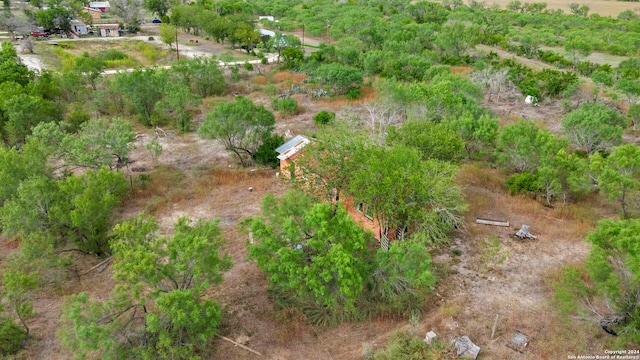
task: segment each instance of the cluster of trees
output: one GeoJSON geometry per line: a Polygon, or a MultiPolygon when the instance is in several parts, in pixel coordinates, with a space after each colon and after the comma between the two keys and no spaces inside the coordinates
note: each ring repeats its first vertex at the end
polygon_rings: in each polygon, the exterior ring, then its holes
{"type": "Polygon", "coordinates": [[[158,235],[158,226],[155,219],[141,215],[137,218],[117,225],[113,230],[111,245],[113,256],[113,278],[118,284],[113,290],[109,299],[105,301],[93,301],[86,292],[72,296],[64,305],[60,338],[64,345],[73,350],[76,356],[83,357],[99,349],[102,358],[130,358],[135,357],[161,359],[193,359],[203,350],[208,340],[216,334],[222,313],[220,306],[215,301],[205,298],[204,293],[208,286],[222,282],[222,273],[230,267],[231,260],[219,251],[222,244],[221,232],[216,221],[199,221],[193,224],[187,218],[180,218],[174,226],[173,237],[162,237],[158,235]]]}
{"type": "Polygon", "coordinates": [[[95,302],[86,293],[73,296],[65,305],[60,338],[78,357],[97,350],[104,358],[124,358],[142,354],[150,358],[193,358],[215,333],[221,316],[220,306],[203,295],[210,285],[221,282],[221,275],[230,265],[229,259],[221,254],[219,249],[222,239],[216,222],[178,220],[171,238],[160,237],[155,220],[144,217],[115,225],[115,214],[129,195],[130,183],[120,169],[128,163],[135,136],[132,122],[126,118],[136,115],[141,123],[148,126],[167,124],[181,131],[189,131],[191,118],[201,98],[221,94],[225,91],[226,81],[215,58],[199,58],[177,62],[170,70],[149,69],[117,74],[111,78],[103,77],[104,57],[87,55],[65,57],[62,71],[34,74],[21,63],[12,44],[4,41],[0,53],[0,226],[3,236],[21,239],[20,251],[7,260],[0,297],[4,305],[0,319],[0,332],[3,338],[0,354],[9,355],[23,348],[29,336],[29,319],[39,311],[31,305],[41,287],[69,280],[71,274],[69,253],[76,252],[103,258],[112,256],[115,279],[119,284],[107,302],[95,302]]]}
{"type": "Polygon", "coordinates": [[[275,119],[273,113],[262,106],[254,104],[250,99],[239,96],[232,102],[220,103],[214,110],[207,115],[198,132],[201,136],[221,142],[226,148],[237,156],[242,166],[247,166],[255,162],[260,164],[274,167],[278,165],[275,149],[284,143],[284,138],[280,135],[274,133],[275,119]]]}
{"type": "Polygon", "coordinates": [[[501,129],[498,139],[496,151],[496,160],[503,166],[516,173],[506,181],[511,193],[525,193],[534,196],[541,195],[549,205],[554,201],[560,200],[564,202],[577,199],[582,195],[597,189],[619,204],[624,217],[637,214],[638,208],[635,201],[638,195],[640,180],[636,164],[640,161],[638,146],[634,144],[622,144],[622,134],[627,124],[625,118],[616,110],[599,103],[584,103],[566,115],[562,121],[563,136],[558,136],[530,121],[520,120],[501,129]]]}

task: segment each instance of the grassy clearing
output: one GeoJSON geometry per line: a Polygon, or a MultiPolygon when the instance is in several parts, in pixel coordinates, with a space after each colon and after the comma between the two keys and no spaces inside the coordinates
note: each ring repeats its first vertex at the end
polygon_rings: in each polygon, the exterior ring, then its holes
{"type": "Polygon", "coordinates": [[[122,40],[101,41],[97,40],[75,41],[58,41],[56,46],[45,42],[38,42],[36,45],[36,53],[40,55],[47,68],[55,70],[63,68],[69,60],[87,53],[92,56],[99,56],[106,57],[107,68],[115,69],[120,68],[149,67],[168,63],[174,57],[167,50],[155,44],[137,40],[122,39],[122,40]],[[108,55],[117,53],[122,54],[119,59],[110,59],[108,55]]]}

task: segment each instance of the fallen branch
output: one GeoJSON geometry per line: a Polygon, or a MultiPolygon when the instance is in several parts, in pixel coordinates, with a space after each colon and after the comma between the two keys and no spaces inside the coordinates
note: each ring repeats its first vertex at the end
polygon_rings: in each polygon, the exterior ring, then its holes
{"type": "Polygon", "coordinates": [[[102,261],[96,265],[89,269],[81,273],[80,276],[85,275],[97,268],[103,265],[105,265],[105,266],[112,260],[113,256],[111,256],[106,259],[102,261]]]}
{"type": "Polygon", "coordinates": [[[239,343],[224,336],[216,334],[216,336],[222,339],[232,343],[235,345],[240,347],[246,350],[256,354],[260,356],[262,356],[262,354],[246,346],[239,343]]]}

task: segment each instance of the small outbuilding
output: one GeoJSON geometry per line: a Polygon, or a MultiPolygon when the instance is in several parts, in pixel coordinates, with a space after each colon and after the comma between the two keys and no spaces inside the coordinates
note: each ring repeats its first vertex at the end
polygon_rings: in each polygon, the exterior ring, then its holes
{"type": "Polygon", "coordinates": [[[99,24],[98,27],[100,36],[105,37],[119,37],[120,35],[120,28],[118,24],[99,24]]]}
{"type": "Polygon", "coordinates": [[[87,25],[83,22],[75,19],[70,22],[72,34],[73,33],[77,35],[84,35],[88,34],[88,29],[87,25]]]}
{"type": "Polygon", "coordinates": [[[306,136],[298,135],[293,138],[282,145],[275,150],[279,154],[277,157],[280,161],[280,171],[284,176],[288,176],[292,170],[290,167],[291,162],[295,159],[301,149],[311,142],[306,136]]]}

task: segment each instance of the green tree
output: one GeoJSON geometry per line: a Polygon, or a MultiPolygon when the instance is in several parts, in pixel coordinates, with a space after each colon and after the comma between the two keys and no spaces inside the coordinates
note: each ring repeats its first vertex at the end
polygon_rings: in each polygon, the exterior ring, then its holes
{"type": "Polygon", "coordinates": [[[636,343],[640,343],[640,324],[639,320],[640,312],[640,283],[638,279],[640,259],[637,244],[640,239],[640,220],[616,220],[606,219],[600,221],[596,230],[588,235],[587,240],[592,243],[589,255],[585,265],[589,273],[589,277],[597,291],[604,296],[607,301],[608,307],[599,312],[594,312],[595,318],[603,328],[614,331],[624,339],[636,343]]]}
{"type": "Polygon", "coordinates": [[[86,51],[82,56],[75,58],[75,70],[85,77],[87,81],[91,86],[93,90],[96,90],[96,82],[102,75],[103,70],[105,69],[106,65],[104,61],[98,57],[94,57],[90,56],[86,51]]]}
{"type": "Polygon", "coordinates": [[[275,116],[261,105],[256,105],[249,99],[242,97],[236,97],[235,102],[228,102],[219,104],[211,113],[207,114],[205,121],[201,126],[198,131],[200,135],[210,139],[215,139],[221,142],[227,150],[232,151],[238,158],[243,166],[249,165],[254,156],[257,149],[261,144],[264,138],[273,131],[275,123],[275,116]]]}
{"type": "Polygon", "coordinates": [[[330,86],[331,89],[335,94],[340,95],[344,94],[349,88],[362,86],[364,80],[362,73],[359,69],[349,66],[342,65],[338,63],[330,63],[332,64],[322,65],[316,69],[313,74],[319,83],[330,86]]]}
{"type": "Polygon", "coordinates": [[[122,200],[128,189],[126,180],[122,172],[115,172],[104,168],[97,171],[88,171],[80,176],[73,175],[58,183],[59,192],[65,201],[59,202],[51,211],[50,218],[54,223],[54,228],[60,232],[64,240],[73,243],[86,253],[101,255],[108,251],[108,234],[112,225],[113,211],[121,205],[122,200]]]}
{"type": "Polygon", "coordinates": [[[171,71],[175,74],[188,86],[194,88],[196,93],[203,97],[223,94],[226,85],[224,76],[217,60],[213,57],[196,57],[193,59],[180,61],[172,66],[171,71]]]}
{"type": "Polygon", "coordinates": [[[146,126],[152,126],[157,120],[155,105],[163,98],[165,85],[168,79],[165,72],[149,69],[137,69],[129,73],[119,74],[115,81],[116,87],[132,105],[140,117],[141,123],[146,126]]]}
{"type": "Polygon", "coordinates": [[[96,350],[103,359],[113,359],[137,357],[159,359],[195,359],[210,338],[216,334],[222,313],[220,306],[214,301],[205,298],[205,292],[210,285],[222,282],[222,273],[231,266],[230,259],[219,251],[223,241],[217,222],[200,220],[194,223],[185,218],[180,218],[174,226],[174,235],[170,237],[159,236],[156,219],[141,216],[117,225],[113,231],[113,277],[118,284],[114,289],[109,300],[103,303],[91,301],[86,293],[72,296],[63,306],[62,327],[59,335],[63,344],[74,351],[76,356],[83,357],[96,350]]]}
{"type": "Polygon", "coordinates": [[[640,80],[636,79],[637,80],[625,79],[621,79],[617,85],[617,89],[623,92],[623,93],[627,98],[629,105],[631,105],[636,102],[639,97],[640,99],[640,80]]]}
{"type": "Polygon", "coordinates": [[[281,53],[283,60],[283,67],[286,69],[296,69],[302,62],[304,58],[304,53],[301,49],[293,47],[289,47],[284,49],[281,53]]]}
{"type": "Polygon", "coordinates": [[[397,127],[390,127],[386,141],[389,145],[394,144],[399,144],[420,150],[423,155],[424,159],[436,159],[444,161],[453,161],[457,160],[461,157],[464,144],[463,141],[457,133],[451,133],[444,124],[439,124],[429,121],[420,121],[410,120],[397,127]]]}
{"type": "Polygon", "coordinates": [[[156,104],[156,108],[158,111],[164,118],[173,120],[178,128],[183,132],[190,132],[192,116],[191,112],[200,104],[201,98],[190,91],[189,87],[179,82],[167,82],[165,85],[164,97],[156,104]]]}
{"type": "Polygon", "coordinates": [[[160,26],[159,32],[162,42],[168,45],[170,49],[173,49],[173,45],[175,42],[177,46],[177,40],[178,42],[177,35],[177,29],[174,25],[163,23],[160,26]]]}
{"type": "Polygon", "coordinates": [[[24,329],[24,332],[27,338],[30,332],[29,326],[27,324],[27,320],[35,315],[33,308],[33,302],[30,296],[31,291],[37,287],[37,278],[35,273],[28,273],[14,269],[8,269],[3,274],[2,278],[3,282],[2,295],[3,299],[8,303],[24,329]]]}
{"type": "Polygon", "coordinates": [[[267,43],[267,47],[273,49],[277,52],[278,56],[278,63],[280,60],[281,52],[285,49],[289,48],[300,49],[302,44],[300,39],[294,35],[284,34],[280,32],[276,32],[275,36],[271,37],[267,43]]]}
{"type": "Polygon", "coordinates": [[[4,234],[25,236],[31,233],[41,232],[50,235],[58,247],[73,245],[83,252],[102,255],[107,249],[107,236],[111,227],[112,213],[115,208],[120,205],[123,196],[127,190],[127,182],[122,173],[102,169],[98,171],[88,171],[81,175],[73,175],[61,180],[52,179],[42,175],[30,177],[22,182],[13,198],[0,209],[0,218],[4,234]]]}
{"type": "Polygon", "coordinates": [[[586,152],[592,154],[600,150],[608,150],[622,141],[622,134],[626,125],[624,117],[615,110],[603,104],[597,103],[583,103],[576,109],[572,111],[563,118],[562,123],[563,132],[567,137],[577,148],[586,152]]]}
{"type": "Polygon", "coordinates": [[[28,144],[19,151],[15,148],[7,148],[0,145],[0,207],[6,201],[13,197],[22,182],[23,181],[33,176],[40,175],[45,173],[46,159],[46,154],[36,147],[28,144]]]}
{"type": "Polygon", "coordinates": [[[360,152],[370,142],[369,138],[351,128],[345,123],[337,122],[330,126],[323,127],[316,135],[317,141],[312,142],[304,148],[304,153],[296,158],[296,168],[289,169],[290,174],[299,188],[324,201],[336,202],[342,199],[344,193],[349,191],[349,182],[352,176],[352,172],[356,167],[357,158],[353,155],[360,152]],[[309,183],[315,185],[310,188],[309,183]]]}
{"type": "Polygon", "coordinates": [[[56,122],[62,120],[63,114],[63,109],[60,104],[38,97],[25,94],[20,94],[5,101],[5,108],[7,120],[4,126],[4,130],[10,145],[23,145],[27,137],[31,134],[32,128],[41,123],[56,122]]]}
{"type": "Polygon", "coordinates": [[[532,121],[519,120],[519,121],[503,127],[498,138],[496,152],[497,159],[500,164],[519,172],[529,171],[534,172],[541,166],[543,159],[555,155],[561,149],[566,148],[566,142],[558,138],[548,130],[539,127],[532,121]]]}
{"type": "Polygon", "coordinates": [[[255,153],[254,158],[257,164],[273,168],[277,168],[280,164],[280,160],[278,158],[278,153],[274,150],[285,143],[283,135],[274,134],[272,133],[264,136],[266,137],[262,140],[262,144],[257,148],[255,153]]]}
{"type": "Polygon", "coordinates": [[[563,148],[551,156],[543,158],[540,167],[536,171],[537,188],[541,190],[548,205],[555,198],[560,197],[564,204],[568,202],[570,198],[589,190],[590,180],[588,177],[588,165],[585,159],[578,156],[574,153],[568,154],[563,148]]]}
{"type": "Polygon", "coordinates": [[[135,139],[135,133],[130,122],[119,118],[108,119],[104,118],[98,118],[89,120],[81,124],[78,132],[74,134],[66,132],[64,126],[60,124],[48,123],[37,126],[33,131],[33,136],[29,141],[39,141],[48,148],[50,159],[58,163],[61,168],[70,171],[78,167],[97,170],[102,167],[119,168],[126,164],[135,139]]]}
{"type": "Polygon", "coordinates": [[[401,146],[395,146],[391,148],[376,147],[366,148],[353,156],[356,166],[352,172],[349,187],[350,194],[358,201],[372,207],[374,216],[380,225],[379,233],[386,236],[389,229],[398,229],[398,237],[402,237],[406,228],[432,241],[443,241],[448,233],[458,224],[462,223],[461,215],[467,208],[460,188],[455,181],[457,167],[447,163],[431,159],[423,162],[422,155],[418,150],[401,146]]]}
{"type": "Polygon", "coordinates": [[[57,4],[46,9],[35,11],[35,16],[36,24],[48,30],[60,29],[64,31],[68,31],[71,30],[71,20],[73,19],[74,11],[75,10],[65,5],[57,4]]]}
{"type": "Polygon", "coordinates": [[[144,0],[144,7],[151,12],[161,18],[167,15],[172,6],[174,2],[170,0],[144,0]]]}
{"type": "Polygon", "coordinates": [[[459,58],[466,54],[469,50],[474,48],[480,41],[481,30],[479,26],[472,23],[455,20],[443,25],[435,40],[435,42],[440,49],[442,54],[447,57],[459,58]]]}
{"type": "Polygon", "coordinates": [[[614,148],[611,154],[605,158],[599,153],[593,154],[590,158],[590,164],[591,170],[595,175],[600,190],[612,200],[620,203],[623,214],[626,218],[629,212],[629,207],[633,202],[629,200],[637,198],[640,187],[640,147],[634,144],[626,144],[614,148]]]}
{"type": "Polygon", "coordinates": [[[373,270],[370,275],[368,287],[372,292],[366,296],[372,301],[379,304],[381,312],[397,313],[403,315],[409,315],[423,306],[423,300],[429,291],[433,290],[436,280],[432,267],[430,255],[427,246],[418,239],[411,238],[400,241],[392,242],[388,251],[380,248],[375,253],[373,270]]]}
{"type": "Polygon", "coordinates": [[[463,141],[466,156],[473,158],[484,155],[493,150],[499,133],[499,122],[498,118],[486,114],[476,118],[471,114],[465,113],[457,117],[449,117],[443,120],[442,124],[447,128],[457,133],[463,141]]]}
{"type": "Polygon", "coordinates": [[[591,9],[589,7],[585,5],[581,5],[577,3],[571,3],[569,7],[570,7],[570,9],[571,13],[582,17],[587,17],[588,13],[591,9]]]}
{"type": "Polygon", "coordinates": [[[590,55],[593,50],[593,43],[591,40],[580,37],[572,37],[572,38],[565,40],[564,47],[567,54],[574,67],[584,58],[590,55]]]}
{"type": "Polygon", "coordinates": [[[3,42],[0,48],[0,84],[11,81],[19,84],[25,86],[33,80],[34,74],[20,61],[15,48],[11,42],[3,42]]]}
{"type": "MultiPolygon", "coordinates": [[[[250,257],[256,260],[259,267],[267,274],[271,288],[298,306],[310,302],[314,308],[324,308],[330,313],[336,315],[342,312],[349,314],[356,311],[356,299],[361,295],[369,269],[365,261],[367,250],[366,245],[371,238],[351,219],[342,206],[333,209],[329,203],[315,203],[306,195],[289,191],[280,200],[268,194],[262,202],[262,218],[253,218],[246,224],[256,243],[249,246],[250,257]]],[[[315,322],[313,316],[310,321],[315,322]]]]}

